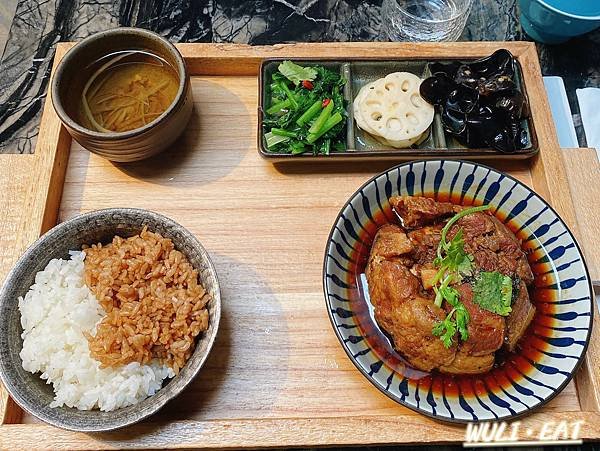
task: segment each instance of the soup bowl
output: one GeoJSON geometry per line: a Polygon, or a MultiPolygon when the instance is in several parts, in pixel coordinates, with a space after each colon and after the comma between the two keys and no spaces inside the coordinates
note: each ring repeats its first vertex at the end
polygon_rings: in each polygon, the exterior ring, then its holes
{"type": "Polygon", "coordinates": [[[536,41],[549,44],[556,44],[564,42],[573,37],[584,34],[600,27],[600,2],[592,0],[519,0],[520,16],[520,22],[525,32],[536,41]]]}
{"type": "Polygon", "coordinates": [[[119,162],[132,162],[150,157],[168,148],[184,130],[192,112],[193,101],[189,75],[183,58],[175,46],[161,36],[146,30],[134,28],[117,28],[95,34],[83,40],[70,49],[58,65],[51,84],[51,95],[54,108],[61,121],[73,138],[86,149],[112,161],[119,162]],[[176,71],[178,79],[178,89],[174,99],[164,112],[144,126],[123,132],[102,132],[89,129],[76,119],[84,87],[91,75],[92,68],[100,59],[112,54],[131,50],[147,52],[164,60],[176,71]]]}

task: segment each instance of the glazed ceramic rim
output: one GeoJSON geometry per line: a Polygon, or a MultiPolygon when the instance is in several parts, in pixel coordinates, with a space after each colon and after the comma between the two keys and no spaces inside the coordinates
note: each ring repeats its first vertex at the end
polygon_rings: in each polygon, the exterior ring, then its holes
{"type": "MultiPolygon", "coordinates": [[[[209,254],[194,234],[172,219],[156,212],[138,208],[122,207],[124,208],[110,208],[95,210],[77,215],[65,221],[58,224],[45,233],[32,244],[27,249],[16,262],[6,277],[0,289],[0,301],[6,297],[6,292],[18,268],[23,261],[35,256],[39,244],[73,223],[81,222],[83,223],[95,217],[113,213],[127,214],[138,213],[146,218],[150,218],[176,228],[186,236],[200,252],[204,261],[214,278],[215,286],[215,305],[219,307],[215,309],[214,328],[214,333],[208,337],[206,351],[197,364],[197,369],[190,375],[188,380],[174,387],[172,392],[169,396],[155,398],[156,402],[149,406],[143,414],[130,419],[126,419],[119,424],[111,424],[105,427],[95,427],[91,428],[84,425],[68,425],[49,417],[36,413],[34,408],[26,403],[22,403],[19,397],[12,396],[13,385],[10,379],[5,376],[3,371],[0,371],[0,380],[15,402],[25,411],[46,423],[62,429],[78,432],[105,432],[120,429],[139,422],[155,414],[169,402],[180,395],[183,390],[194,380],[202,369],[212,349],[218,333],[221,316],[221,291],[217,273],[209,254]]],[[[152,399],[166,387],[163,387],[153,395],[144,399],[152,399]]],[[[169,383],[175,380],[179,375],[170,378],[169,383]]],[[[191,359],[198,348],[190,355],[191,359]]]]}
{"type": "Polygon", "coordinates": [[[426,160],[422,159],[399,164],[381,172],[370,178],[351,194],[348,199],[340,208],[339,212],[334,221],[325,244],[322,274],[322,286],[327,312],[331,325],[340,344],[349,359],[358,370],[372,385],[389,398],[401,405],[437,421],[445,423],[463,424],[490,421],[503,421],[519,418],[529,414],[545,405],[561,393],[570,382],[583,363],[589,344],[594,323],[595,298],[590,273],[580,246],[570,229],[553,207],[541,196],[511,175],[496,169],[490,166],[474,162],[450,159],[426,160]],[[471,165],[475,168],[479,167],[501,175],[514,182],[536,196],[561,222],[579,253],[588,283],[588,293],[591,305],[590,314],[590,323],[585,342],[578,359],[572,370],[563,382],[549,395],[537,404],[514,415],[506,415],[493,420],[483,419],[473,420],[443,417],[423,410],[416,406],[402,400],[390,391],[383,388],[377,382],[359,363],[346,345],[334,319],[327,289],[328,284],[327,275],[328,250],[337,226],[344,212],[359,193],[382,176],[406,166],[428,163],[444,163],[467,164],[471,165]]]}
{"type": "Polygon", "coordinates": [[[566,17],[585,21],[589,21],[600,20],[600,15],[590,16],[586,16],[575,14],[570,13],[561,10],[553,6],[548,4],[545,0],[530,0],[532,1],[536,1],[548,9],[555,13],[566,17]]]}
{"type": "MultiPolygon", "coordinates": [[[[173,114],[185,96],[188,73],[184,58],[174,45],[163,37],[149,30],[133,27],[120,27],[96,33],[75,44],[65,55],[60,62],[52,78],[51,94],[53,107],[62,122],[70,128],[89,138],[95,138],[102,141],[115,141],[128,139],[142,134],[162,123],[165,119],[173,114]],[[176,96],[165,111],[159,116],[144,126],[123,132],[101,132],[92,130],[81,125],[66,112],[59,95],[59,84],[58,80],[62,79],[71,64],[75,62],[79,52],[85,52],[91,43],[116,36],[128,37],[136,34],[141,35],[145,38],[158,41],[168,53],[172,54],[176,62],[176,68],[179,73],[179,86],[176,96]]],[[[142,48],[132,50],[148,51],[142,48]]],[[[155,54],[151,50],[149,53],[155,54]]]]}
{"type": "Polygon", "coordinates": [[[426,19],[415,15],[409,12],[403,7],[399,5],[394,1],[394,8],[402,14],[416,21],[421,23],[434,24],[442,24],[451,21],[469,14],[473,4],[473,0],[463,0],[468,4],[457,13],[446,19],[426,19]]]}

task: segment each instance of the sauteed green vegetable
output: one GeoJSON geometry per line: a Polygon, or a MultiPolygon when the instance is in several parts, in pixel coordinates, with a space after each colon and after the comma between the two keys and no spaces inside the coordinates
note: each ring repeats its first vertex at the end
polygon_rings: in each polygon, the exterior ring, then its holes
{"type": "Polygon", "coordinates": [[[346,107],[342,92],[342,88],[346,82],[338,73],[321,66],[303,67],[289,61],[284,61],[278,67],[278,72],[273,73],[270,88],[270,99],[264,112],[263,125],[267,150],[271,152],[279,152],[295,154],[310,153],[317,155],[345,149],[344,135],[346,107]]]}

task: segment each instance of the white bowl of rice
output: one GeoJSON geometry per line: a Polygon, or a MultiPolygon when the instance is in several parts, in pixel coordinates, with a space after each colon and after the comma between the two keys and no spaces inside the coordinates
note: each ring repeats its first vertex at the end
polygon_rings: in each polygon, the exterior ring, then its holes
{"type": "Polygon", "coordinates": [[[32,245],[19,260],[7,277],[0,294],[0,378],[15,401],[25,410],[47,423],[67,429],[87,432],[112,430],[135,423],[153,414],[183,390],[193,379],[204,363],[214,342],[220,319],[220,292],[216,273],[207,253],[198,240],[182,226],[161,215],[143,210],[122,208],[95,211],[78,216],[56,226],[32,245]]]}

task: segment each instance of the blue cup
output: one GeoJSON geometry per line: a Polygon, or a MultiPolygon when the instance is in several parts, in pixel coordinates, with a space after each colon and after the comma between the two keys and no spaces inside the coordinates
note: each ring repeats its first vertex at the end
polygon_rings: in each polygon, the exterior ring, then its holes
{"type": "Polygon", "coordinates": [[[581,35],[600,27],[600,0],[519,0],[520,18],[522,28],[530,37],[539,42],[550,44],[562,43],[575,36],[581,35]]]}

